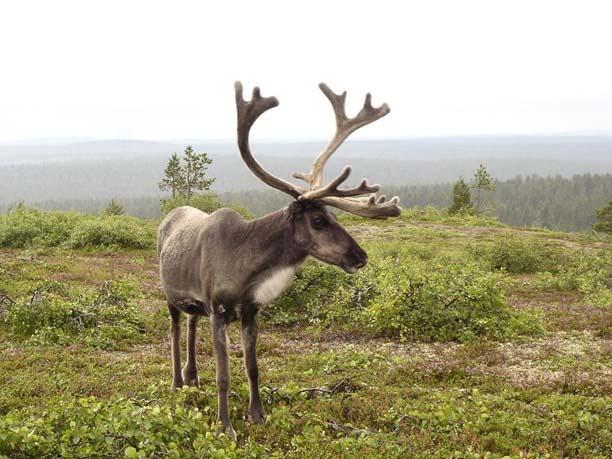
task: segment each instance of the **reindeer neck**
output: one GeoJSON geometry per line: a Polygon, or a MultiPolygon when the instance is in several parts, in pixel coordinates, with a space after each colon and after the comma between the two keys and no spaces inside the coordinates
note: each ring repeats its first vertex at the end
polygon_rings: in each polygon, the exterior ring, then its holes
{"type": "Polygon", "coordinates": [[[260,251],[255,262],[253,267],[255,271],[265,270],[277,267],[280,268],[294,266],[300,264],[306,258],[307,254],[304,250],[298,247],[295,238],[295,226],[290,214],[285,208],[265,216],[255,219],[249,222],[249,236],[260,251]]]}

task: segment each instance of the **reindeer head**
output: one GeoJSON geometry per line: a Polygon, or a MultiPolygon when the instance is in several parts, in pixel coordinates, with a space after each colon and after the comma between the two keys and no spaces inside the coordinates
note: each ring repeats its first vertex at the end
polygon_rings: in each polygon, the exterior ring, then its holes
{"type": "Polygon", "coordinates": [[[400,215],[399,198],[395,196],[388,202],[384,195],[377,197],[375,193],[380,189],[380,185],[369,185],[364,178],[356,188],[339,189],[340,185],[347,180],[351,172],[350,166],[346,166],[338,176],[323,187],[323,170],[326,162],[352,132],[386,115],[390,110],[387,104],[374,108],[371,103],[371,95],[367,93],[362,110],[353,118],[347,118],[345,111],[346,91],[339,95],[332,92],[327,85],[321,83],[319,87],[332,104],[336,119],[336,131],[331,141],[316,158],[309,173],[294,173],[293,177],[303,180],[309,185],[307,189],[276,177],[264,169],[252,155],[249,145],[249,132],[256,119],[267,110],[278,105],[278,100],[274,97],[262,97],[258,87],[254,88],[251,100],[247,102],[243,98],[242,84],[236,81],[235,89],[238,123],[238,144],[242,158],[252,172],[261,180],[268,185],[292,196],[296,201],[289,206],[295,226],[296,241],[303,246],[306,253],[324,262],[338,266],[353,274],[367,263],[367,255],[363,250],[337,221],[333,213],[325,207],[331,206],[356,215],[371,218],[386,218],[400,215]],[[368,193],[369,197],[358,197],[368,193]]]}

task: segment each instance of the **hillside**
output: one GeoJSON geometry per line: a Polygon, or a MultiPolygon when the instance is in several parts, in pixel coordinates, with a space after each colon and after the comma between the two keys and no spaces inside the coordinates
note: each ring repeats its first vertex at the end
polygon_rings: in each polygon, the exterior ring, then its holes
{"type": "Polygon", "coordinates": [[[259,352],[264,404],[270,417],[265,425],[252,425],[241,420],[248,394],[237,327],[231,327],[232,417],[239,443],[215,434],[216,408],[214,362],[206,324],[201,327],[198,358],[201,388],[170,392],[171,370],[167,332],[170,322],[158,280],[153,238],[156,223],[125,217],[85,217],[77,214],[28,211],[0,218],[0,286],[0,457],[167,457],[398,457],[457,458],[546,457],[605,458],[612,448],[610,433],[612,394],[612,239],[599,236],[507,227],[494,220],[447,216],[432,209],[407,211],[396,221],[375,222],[343,217],[344,224],[369,253],[371,264],[354,277],[316,263],[307,263],[288,292],[262,313],[259,352]]]}

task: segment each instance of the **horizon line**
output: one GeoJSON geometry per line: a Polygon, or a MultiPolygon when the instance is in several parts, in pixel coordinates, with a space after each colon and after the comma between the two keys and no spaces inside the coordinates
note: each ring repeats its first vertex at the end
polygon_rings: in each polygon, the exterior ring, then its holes
{"type": "MultiPolygon", "coordinates": [[[[200,138],[152,139],[132,137],[45,137],[41,138],[30,138],[10,140],[0,140],[0,145],[63,145],[102,142],[142,142],[163,144],[168,143],[172,144],[207,143],[230,143],[235,142],[236,138],[200,138]]],[[[451,134],[408,136],[366,137],[355,139],[347,139],[347,143],[356,142],[389,141],[435,139],[468,138],[490,138],[495,137],[499,138],[516,137],[612,137],[612,130],[599,130],[597,131],[568,131],[544,133],[501,133],[479,134],[451,134]]],[[[327,138],[309,137],[299,138],[267,138],[253,139],[253,143],[290,143],[313,142],[328,142],[327,138]]]]}

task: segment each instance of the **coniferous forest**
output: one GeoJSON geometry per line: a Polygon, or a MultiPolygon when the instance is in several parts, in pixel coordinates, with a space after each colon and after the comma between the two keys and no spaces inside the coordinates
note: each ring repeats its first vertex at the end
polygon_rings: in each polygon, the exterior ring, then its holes
{"type": "MultiPolygon", "coordinates": [[[[588,229],[596,222],[596,211],[604,206],[612,195],[612,174],[582,174],[569,177],[556,176],[550,177],[542,177],[535,175],[521,176],[508,180],[495,182],[495,189],[486,196],[488,213],[497,216],[501,222],[515,226],[538,226],[567,231],[579,231],[588,229]]],[[[451,207],[453,182],[440,184],[385,187],[384,192],[390,195],[398,195],[404,207],[418,207],[431,206],[439,208],[451,207]]],[[[225,200],[239,204],[256,214],[263,214],[276,209],[286,200],[281,194],[268,190],[262,191],[228,192],[221,195],[225,200]]]]}
{"type": "MultiPolygon", "coordinates": [[[[520,176],[507,180],[495,180],[495,190],[486,194],[485,210],[487,214],[495,216],[503,223],[515,226],[537,226],[566,231],[582,231],[590,229],[596,221],[596,212],[607,203],[612,195],[612,174],[581,174],[569,177],[557,176],[543,177],[535,175],[520,176]]],[[[388,195],[398,195],[404,208],[431,206],[438,208],[447,208],[451,206],[453,182],[427,185],[386,186],[383,191],[388,195]]],[[[283,194],[273,190],[243,190],[217,193],[221,202],[243,207],[256,216],[264,215],[286,205],[287,199],[283,194]]],[[[25,202],[29,205],[46,210],[76,210],[87,213],[100,213],[108,206],[109,198],[92,198],[90,199],[60,199],[41,201],[25,202]]],[[[161,215],[161,195],[123,198],[119,196],[114,198],[125,208],[127,214],[145,218],[155,218],[161,215]]],[[[18,202],[4,203],[4,209],[15,206],[18,202]]]]}

